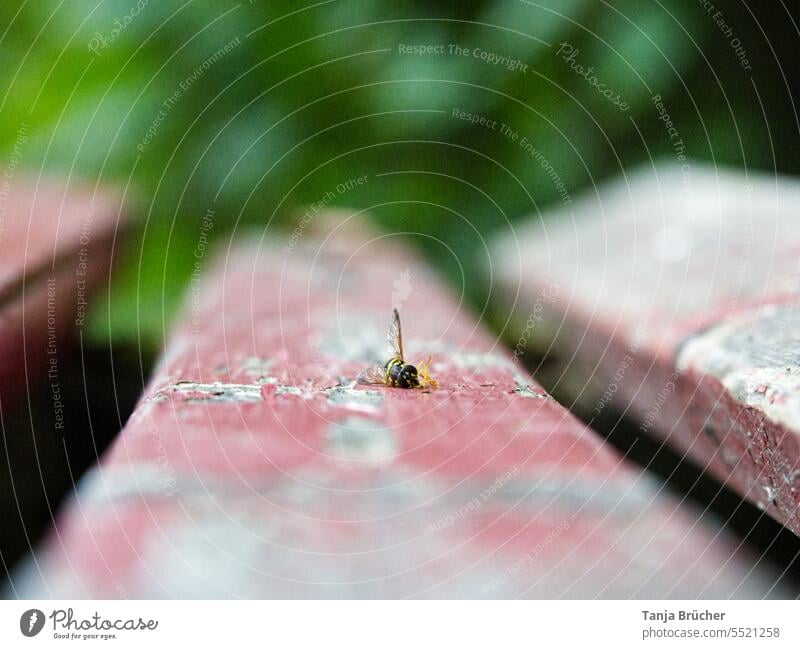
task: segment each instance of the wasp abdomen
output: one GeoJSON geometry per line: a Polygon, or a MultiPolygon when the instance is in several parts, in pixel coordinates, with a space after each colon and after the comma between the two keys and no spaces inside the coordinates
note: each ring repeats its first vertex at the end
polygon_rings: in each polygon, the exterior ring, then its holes
{"type": "Polygon", "coordinates": [[[410,364],[407,364],[395,358],[390,360],[387,364],[387,377],[392,386],[402,388],[414,388],[419,386],[419,382],[418,373],[416,367],[410,364]]]}

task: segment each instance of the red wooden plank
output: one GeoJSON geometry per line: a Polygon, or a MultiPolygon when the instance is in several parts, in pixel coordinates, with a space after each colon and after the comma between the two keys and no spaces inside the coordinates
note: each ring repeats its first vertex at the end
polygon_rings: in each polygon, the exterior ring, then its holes
{"type": "Polygon", "coordinates": [[[145,396],[103,462],[84,481],[43,550],[14,585],[19,595],[38,597],[629,597],[759,596],[779,593],[772,574],[711,522],[673,500],[632,469],[529,379],[412,254],[402,247],[347,226],[278,246],[252,241],[222,253],[204,277],[192,285],[187,313],[174,331],[145,396]],[[429,392],[354,385],[355,374],[372,360],[385,360],[385,332],[393,305],[403,312],[406,353],[414,360],[433,354],[433,371],[442,387],[429,392]]]}
{"type": "Polygon", "coordinates": [[[643,432],[653,430],[795,532],[800,534],[800,455],[799,448],[800,420],[798,338],[800,318],[797,297],[800,243],[800,183],[791,179],[688,166],[659,168],[608,184],[567,210],[547,216],[498,244],[502,291],[508,300],[520,289],[519,313],[525,313],[536,303],[546,327],[535,332],[546,339],[554,331],[561,347],[575,353],[587,373],[596,370],[597,382],[581,396],[589,414],[597,414],[609,403],[628,409],[640,420],[643,432]],[[547,288],[550,298],[540,298],[547,288]]]}
{"type": "MultiPolygon", "coordinates": [[[[0,405],[7,409],[16,402],[28,386],[46,372],[53,373],[52,385],[58,386],[58,356],[68,343],[76,327],[84,323],[89,297],[102,280],[107,278],[111,263],[114,235],[121,217],[120,196],[95,188],[46,179],[35,180],[7,175],[0,185],[0,340],[0,405]]],[[[54,408],[59,393],[54,390],[54,408]]]]}

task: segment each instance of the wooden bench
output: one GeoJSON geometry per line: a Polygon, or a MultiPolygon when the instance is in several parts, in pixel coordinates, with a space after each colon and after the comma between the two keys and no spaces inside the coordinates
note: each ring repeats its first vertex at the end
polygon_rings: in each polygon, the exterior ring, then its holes
{"type": "Polygon", "coordinates": [[[0,407],[7,412],[43,373],[54,374],[53,383],[57,383],[59,352],[63,352],[76,330],[84,325],[90,296],[103,280],[107,280],[112,259],[115,235],[122,218],[120,196],[80,184],[67,185],[60,181],[10,176],[0,181],[0,343],[0,407]]]}
{"type": "Polygon", "coordinates": [[[91,461],[102,436],[96,423],[89,420],[86,375],[80,372],[84,347],[75,345],[87,324],[88,310],[104,282],[108,280],[117,229],[124,221],[119,194],[78,183],[27,177],[10,168],[0,178],[0,428],[3,436],[0,460],[0,573],[5,577],[12,564],[28,550],[37,537],[52,524],[53,513],[64,493],[71,488],[74,474],[91,461]]]}
{"type": "Polygon", "coordinates": [[[39,534],[49,527],[60,497],[72,486],[73,473],[81,470],[98,444],[98,428],[79,423],[85,399],[85,374],[75,373],[77,357],[83,352],[74,345],[87,322],[88,309],[110,272],[116,230],[123,221],[120,196],[106,190],[100,191],[86,185],[17,175],[12,168],[0,178],[0,427],[3,437],[0,460],[0,572],[4,577],[15,560],[28,550],[39,534]]]}
{"type": "Polygon", "coordinates": [[[793,179],[689,166],[655,167],[607,184],[565,209],[533,219],[529,225],[499,240],[493,250],[499,261],[500,299],[516,314],[512,332],[522,328],[530,313],[536,312],[531,340],[543,349],[553,344],[563,359],[560,382],[589,419],[611,406],[635,419],[642,435],[657,436],[800,535],[800,366],[798,290],[800,286],[800,183],[793,179]]]}
{"type": "Polygon", "coordinates": [[[783,595],[774,575],[713,520],[676,500],[627,463],[544,392],[418,258],[392,238],[360,229],[356,215],[319,215],[313,227],[281,244],[257,237],[218,251],[215,263],[189,286],[186,312],[177,323],[147,389],[129,422],[98,467],[85,477],[44,547],[13,581],[20,597],[270,597],[286,598],[465,597],[755,597],[783,595]],[[353,379],[369,363],[386,361],[385,338],[391,308],[401,310],[408,361],[432,356],[432,372],[441,388],[427,391],[356,385],[353,379]]]}

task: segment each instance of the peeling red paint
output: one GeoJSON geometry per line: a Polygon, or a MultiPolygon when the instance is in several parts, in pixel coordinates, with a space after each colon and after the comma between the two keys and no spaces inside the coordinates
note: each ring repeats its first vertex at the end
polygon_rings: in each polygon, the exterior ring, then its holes
{"type": "Polygon", "coordinates": [[[573,212],[540,219],[517,236],[505,239],[495,249],[504,260],[499,269],[503,294],[512,295],[521,287],[520,314],[534,303],[545,286],[559,286],[558,299],[544,303],[548,321],[558,328],[558,345],[596,375],[597,389],[586,389],[581,400],[590,416],[611,397],[616,406],[639,420],[644,433],[654,432],[800,535],[800,357],[797,353],[800,325],[798,262],[800,184],[797,180],[693,167],[689,183],[680,169],[659,167],[607,185],[575,204],[573,212]],[[519,248],[525,252],[522,261],[511,254],[519,248]]]}

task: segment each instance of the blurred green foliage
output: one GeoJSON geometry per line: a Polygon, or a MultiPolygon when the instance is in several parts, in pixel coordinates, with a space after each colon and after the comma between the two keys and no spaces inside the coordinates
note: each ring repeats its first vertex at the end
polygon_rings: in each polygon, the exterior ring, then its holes
{"type": "Polygon", "coordinates": [[[124,187],[135,206],[136,223],[111,293],[111,306],[94,313],[93,336],[158,346],[191,272],[202,220],[208,209],[215,210],[215,241],[248,226],[274,233],[295,228],[299,209],[334,192],[334,205],[367,208],[385,230],[407,234],[475,304],[479,312],[488,293],[486,239],[516,221],[564,200],[552,176],[556,173],[569,196],[632,165],[676,157],[673,144],[653,105],[652,95],[661,95],[690,156],[720,163],[796,172],[797,118],[789,89],[796,80],[796,28],[782,6],[750,7],[742,2],[718,2],[729,35],[702,1],[609,2],[582,0],[425,2],[420,1],[332,0],[318,2],[105,0],[24,2],[6,0],[0,21],[2,78],[0,146],[7,156],[23,124],[28,136],[21,158],[30,173],[53,172],[124,187]],[[624,98],[630,109],[623,112],[572,66],[592,67],[591,75],[624,98]],[[509,126],[505,132],[452,116],[454,108],[509,126]],[[366,174],[369,182],[345,192],[335,192],[338,184],[366,174]],[[408,54],[404,48],[417,45],[445,46],[432,54],[408,54]],[[515,69],[481,57],[481,52],[519,62],[515,69]],[[752,69],[744,67],[731,44],[738,38],[752,69]],[[558,54],[561,42],[578,51],[571,63],[558,54]],[[538,160],[519,143],[523,137],[536,148],[538,160]]]}

